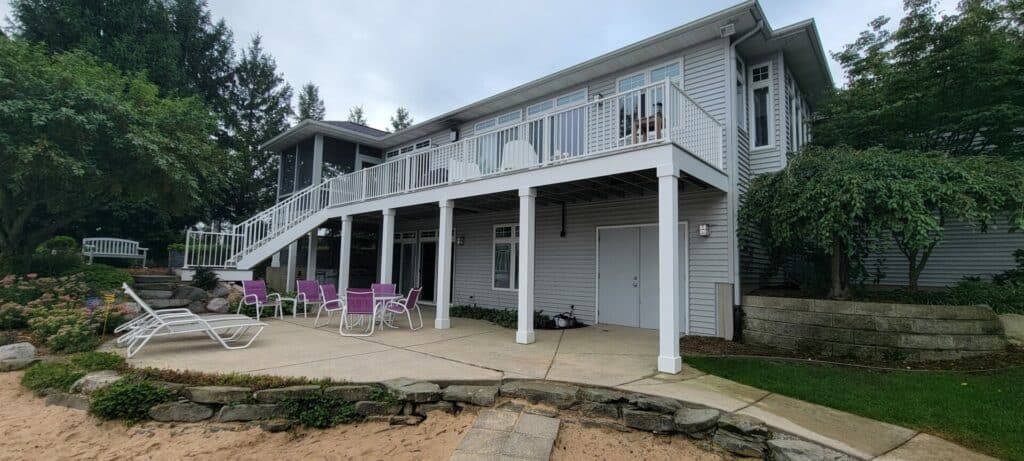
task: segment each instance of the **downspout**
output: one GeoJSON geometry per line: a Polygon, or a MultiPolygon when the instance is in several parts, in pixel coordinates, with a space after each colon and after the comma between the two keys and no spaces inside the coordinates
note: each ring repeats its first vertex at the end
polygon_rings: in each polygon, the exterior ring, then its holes
{"type": "MultiPolygon", "coordinates": [[[[735,62],[737,57],[736,48],[741,43],[763,30],[764,22],[762,18],[757,22],[754,28],[733,42],[730,46],[729,60],[727,64],[729,71],[728,94],[733,96],[729,98],[731,110],[727,112],[734,115],[732,119],[728,121],[733,128],[729,130],[728,137],[729,152],[731,152],[729,163],[730,175],[729,216],[731,233],[730,256],[730,264],[734,282],[733,287],[733,305],[739,305],[741,297],[741,285],[738,240],[738,140],[736,118],[734,112],[736,108],[735,94],[736,68],[735,62]]],[[[756,14],[755,10],[750,13],[756,14]]]]}

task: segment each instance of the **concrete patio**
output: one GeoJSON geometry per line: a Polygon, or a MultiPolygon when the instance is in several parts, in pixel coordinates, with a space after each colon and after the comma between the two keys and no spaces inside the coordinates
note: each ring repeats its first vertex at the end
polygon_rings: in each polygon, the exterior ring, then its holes
{"type": "Polygon", "coordinates": [[[404,318],[399,324],[403,328],[378,330],[372,337],[339,337],[336,317],[329,327],[312,328],[313,318],[268,319],[268,327],[249,349],[227,351],[201,334],[191,338],[154,339],[129,363],[133,365],[223,373],[227,372],[334,379],[355,382],[374,382],[402,377],[443,382],[513,379],[540,379],[597,385],[669,397],[726,411],[750,415],[760,419],[776,429],[798,435],[861,459],[911,459],[948,460],[990,459],[933,436],[775,394],[704,373],[687,366],[676,376],[656,372],[657,331],[604,325],[571,330],[536,330],[536,342],[528,345],[515,344],[515,332],[484,321],[453,318],[451,329],[439,330],[429,327],[434,312],[424,309],[427,327],[413,332],[406,328],[404,318]]]}

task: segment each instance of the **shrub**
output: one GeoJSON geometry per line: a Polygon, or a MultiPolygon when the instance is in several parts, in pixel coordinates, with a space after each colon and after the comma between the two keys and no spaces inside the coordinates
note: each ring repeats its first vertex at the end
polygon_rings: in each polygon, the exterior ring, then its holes
{"type": "Polygon", "coordinates": [[[109,266],[100,264],[93,264],[84,267],[82,273],[83,281],[91,292],[104,292],[119,289],[123,283],[132,283],[132,276],[126,271],[109,266]]]}
{"type": "Polygon", "coordinates": [[[66,363],[54,362],[40,362],[29,368],[22,377],[21,382],[23,386],[38,393],[48,389],[55,389],[67,391],[73,383],[83,376],[85,372],[81,371],[66,363]]]}
{"type": "Polygon", "coordinates": [[[218,282],[218,278],[216,273],[208,268],[204,267],[198,267],[193,277],[192,286],[208,291],[216,288],[218,282]]]}
{"type": "Polygon", "coordinates": [[[35,317],[31,318],[28,322],[32,332],[39,340],[44,341],[58,332],[63,326],[75,324],[84,319],[84,316],[79,312],[75,310],[61,309],[41,310],[35,317]]]}
{"type": "Polygon", "coordinates": [[[12,331],[0,331],[0,346],[16,343],[20,341],[16,333],[12,331]]]}
{"type": "Polygon", "coordinates": [[[96,331],[100,334],[112,334],[115,329],[121,325],[129,321],[129,317],[124,308],[117,306],[106,306],[95,309],[92,313],[90,319],[96,331]]]}
{"type": "Polygon", "coordinates": [[[48,240],[37,246],[33,253],[36,255],[78,253],[78,245],[76,240],[69,236],[56,236],[48,240]]]}
{"type": "MultiPolygon", "coordinates": [[[[460,305],[450,307],[450,316],[455,317],[468,318],[489,321],[503,327],[511,329],[517,328],[518,314],[517,310],[507,309],[494,309],[471,306],[460,305]]],[[[550,328],[553,322],[549,316],[542,314],[542,310],[534,312],[534,328],[550,328]]]]}
{"type": "Polygon", "coordinates": [[[337,398],[318,393],[297,398],[286,400],[283,404],[285,410],[290,417],[309,427],[318,428],[328,428],[339,424],[352,422],[359,419],[353,404],[337,398]]]}
{"type": "Polygon", "coordinates": [[[15,286],[0,287],[0,302],[10,302],[23,305],[40,298],[43,294],[42,290],[34,286],[14,285],[15,286]]]}
{"type": "Polygon", "coordinates": [[[86,321],[77,321],[75,323],[64,325],[53,335],[47,338],[46,344],[52,351],[68,353],[92,351],[99,346],[100,338],[95,334],[91,325],[86,321]]]}
{"type": "Polygon", "coordinates": [[[34,254],[31,259],[30,266],[30,271],[44,277],[62,276],[72,274],[80,271],[83,266],[83,261],[81,256],[76,253],[57,253],[55,254],[34,254]]]}
{"type": "Polygon", "coordinates": [[[0,330],[5,330],[22,329],[28,327],[28,309],[23,306],[13,303],[8,303],[0,306],[0,330]]]}
{"type": "Polygon", "coordinates": [[[120,419],[130,424],[148,418],[148,409],[155,405],[166,402],[170,397],[170,392],[164,388],[156,386],[146,381],[136,381],[129,379],[121,379],[93,393],[90,408],[91,413],[103,419],[120,419]]]}
{"type": "Polygon", "coordinates": [[[125,358],[115,354],[104,352],[83,352],[72,356],[69,360],[70,364],[81,371],[90,372],[104,370],[119,370],[126,366],[125,358]]]}
{"type": "Polygon", "coordinates": [[[1024,286],[1024,249],[1017,249],[1013,254],[1017,267],[1006,271],[993,277],[993,282],[999,285],[1011,285],[1024,286]]]}
{"type": "Polygon", "coordinates": [[[952,287],[948,287],[941,291],[914,291],[898,290],[892,293],[892,297],[898,302],[912,304],[949,305],[989,305],[997,314],[1014,313],[1024,314],[1024,285],[1011,284],[1001,285],[995,283],[974,278],[965,278],[952,287]]]}
{"type": "Polygon", "coordinates": [[[248,387],[254,391],[259,390],[297,385],[307,385],[312,384],[325,385],[338,384],[328,379],[312,379],[301,377],[285,377],[265,375],[253,375],[238,373],[208,373],[147,367],[148,368],[132,368],[131,373],[136,379],[143,380],[178,383],[196,386],[229,386],[248,387]]]}

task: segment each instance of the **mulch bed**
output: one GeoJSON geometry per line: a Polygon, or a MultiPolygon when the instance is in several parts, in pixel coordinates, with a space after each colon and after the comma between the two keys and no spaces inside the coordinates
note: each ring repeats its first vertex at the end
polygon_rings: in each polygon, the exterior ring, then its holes
{"type": "Polygon", "coordinates": [[[1002,353],[945,361],[917,362],[913,363],[858,360],[845,358],[815,356],[795,351],[748,344],[710,337],[688,336],[681,339],[682,355],[721,356],[753,356],[771,358],[801,359],[811,362],[825,362],[873,367],[912,370],[978,371],[1000,369],[1024,365],[1024,348],[1012,346],[1002,353]]]}

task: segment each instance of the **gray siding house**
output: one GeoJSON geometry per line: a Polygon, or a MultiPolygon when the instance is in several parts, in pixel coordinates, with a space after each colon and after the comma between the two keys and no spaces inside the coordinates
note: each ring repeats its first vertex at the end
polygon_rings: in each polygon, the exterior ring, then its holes
{"type": "Polygon", "coordinates": [[[292,287],[296,278],[315,278],[344,287],[366,287],[373,281],[396,282],[402,290],[421,285],[425,301],[436,304],[435,328],[459,327],[447,315],[452,304],[516,310],[520,318],[516,341],[532,343],[534,311],[549,315],[572,311],[583,323],[621,325],[659,330],[658,369],[671,374],[680,371],[679,337],[684,334],[732,337],[733,307],[746,287],[740,282],[759,262],[742,260],[736,237],[737,208],[752,176],[785,167],[786,155],[809,140],[807,117],[833,83],[813,19],[779,28],[771,27],[758,1],[748,1],[390,134],[347,122],[304,120],[264,145],[281,154],[278,204],[219,235],[190,232],[190,242],[218,241],[222,245],[194,245],[189,266],[206,265],[223,271],[246,270],[268,259],[292,287]],[[210,247],[223,248],[217,256],[198,254],[210,247]]]}

